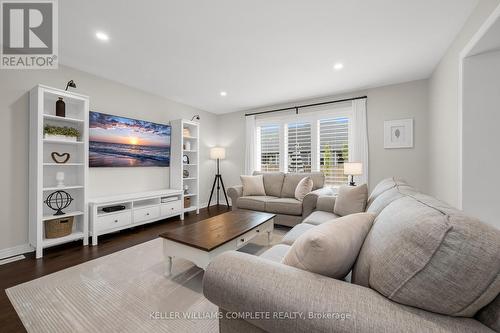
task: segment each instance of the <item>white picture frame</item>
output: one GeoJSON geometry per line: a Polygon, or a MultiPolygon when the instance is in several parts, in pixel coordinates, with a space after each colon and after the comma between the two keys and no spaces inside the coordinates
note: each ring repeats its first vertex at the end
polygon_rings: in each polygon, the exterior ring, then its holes
{"type": "Polygon", "coordinates": [[[396,120],[384,121],[384,148],[388,149],[413,148],[414,144],[413,139],[413,119],[402,119],[396,120]]]}

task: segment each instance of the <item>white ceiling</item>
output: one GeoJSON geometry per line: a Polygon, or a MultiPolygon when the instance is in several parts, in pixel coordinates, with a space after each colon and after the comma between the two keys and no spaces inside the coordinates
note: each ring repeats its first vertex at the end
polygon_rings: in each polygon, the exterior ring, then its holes
{"type": "Polygon", "coordinates": [[[424,78],[429,76],[476,5],[478,0],[225,0],[158,0],[136,1],[110,0],[59,0],[60,59],[63,64],[163,96],[213,113],[224,113],[262,106],[424,78]],[[97,30],[108,32],[110,40],[104,43],[94,38],[97,30]],[[333,71],[332,65],[341,61],[345,66],[342,71],[333,71]],[[218,95],[223,90],[229,94],[225,97],[218,95]]]}

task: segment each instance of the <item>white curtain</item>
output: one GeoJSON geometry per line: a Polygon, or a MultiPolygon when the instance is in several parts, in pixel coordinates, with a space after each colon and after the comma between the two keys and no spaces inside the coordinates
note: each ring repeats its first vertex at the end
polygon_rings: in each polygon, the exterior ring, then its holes
{"type": "Polygon", "coordinates": [[[245,163],[245,175],[251,175],[256,167],[256,163],[255,158],[256,154],[255,150],[256,134],[256,118],[254,114],[250,116],[246,116],[246,140],[245,163]]]}
{"type": "Polygon", "coordinates": [[[355,176],[356,183],[361,184],[368,183],[369,158],[368,139],[367,116],[366,99],[357,99],[352,102],[352,116],[350,136],[349,140],[350,142],[350,147],[349,158],[350,162],[361,162],[363,166],[363,175],[359,176],[355,176]]]}

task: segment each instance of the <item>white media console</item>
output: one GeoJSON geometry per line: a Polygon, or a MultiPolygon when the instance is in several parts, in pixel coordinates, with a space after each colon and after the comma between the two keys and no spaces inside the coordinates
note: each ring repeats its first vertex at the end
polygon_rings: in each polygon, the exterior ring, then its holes
{"type": "Polygon", "coordinates": [[[98,236],[128,228],[154,222],[166,218],[179,215],[182,221],[184,218],[183,201],[182,203],[183,194],[182,190],[169,189],[163,190],[96,198],[89,200],[90,210],[90,233],[92,237],[92,245],[97,245],[98,240],[98,236]],[[125,206],[124,210],[106,213],[102,208],[119,205],[125,206]]]}

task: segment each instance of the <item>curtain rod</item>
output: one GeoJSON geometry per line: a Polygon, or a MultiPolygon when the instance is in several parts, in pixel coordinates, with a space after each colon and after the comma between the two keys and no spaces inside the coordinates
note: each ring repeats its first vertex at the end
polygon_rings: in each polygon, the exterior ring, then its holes
{"type": "Polygon", "coordinates": [[[361,99],[365,99],[368,97],[366,96],[359,96],[361,97],[356,97],[338,100],[329,101],[310,104],[301,105],[284,108],[265,111],[250,113],[246,113],[245,116],[257,115],[270,113],[284,111],[291,110],[295,110],[297,114],[298,113],[298,109],[309,107],[319,106],[324,105],[338,103],[351,101],[361,99]]]}

